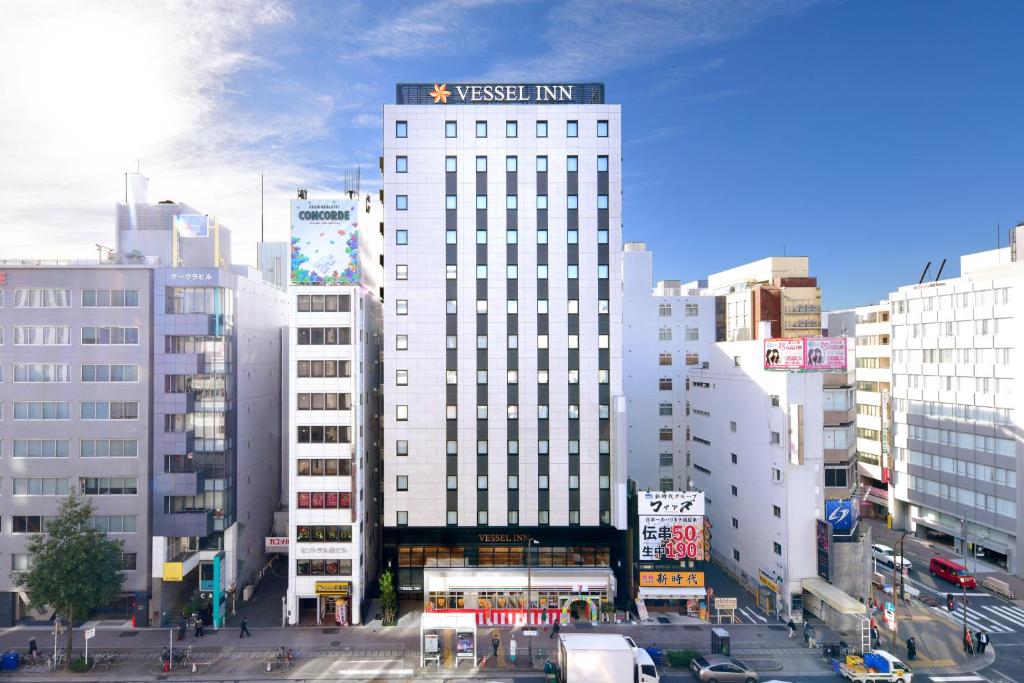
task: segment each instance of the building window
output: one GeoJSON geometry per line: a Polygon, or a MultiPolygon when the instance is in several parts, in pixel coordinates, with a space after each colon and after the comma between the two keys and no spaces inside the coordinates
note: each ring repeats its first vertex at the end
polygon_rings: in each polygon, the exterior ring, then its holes
{"type": "Polygon", "coordinates": [[[698,315],[698,304],[692,303],[686,303],[685,306],[685,315],[690,317],[698,315]]]}
{"type": "Polygon", "coordinates": [[[408,173],[408,158],[405,156],[396,156],[396,163],[395,167],[396,173],[408,173]]]}
{"type": "Polygon", "coordinates": [[[487,475],[477,475],[477,490],[488,490],[488,479],[487,475]]]}
{"type": "Polygon", "coordinates": [[[488,405],[477,405],[477,420],[484,420],[488,419],[488,405]]]}
{"type": "Polygon", "coordinates": [[[845,466],[841,467],[831,467],[825,466],[825,487],[839,487],[844,488],[848,486],[848,480],[849,468],[845,466]]]}
{"type": "Polygon", "coordinates": [[[659,491],[672,491],[674,488],[674,480],[670,477],[663,477],[659,479],[659,491]]]}
{"type": "Polygon", "coordinates": [[[408,195],[396,195],[396,209],[400,211],[408,209],[408,195]]]}
{"type": "Polygon", "coordinates": [[[608,165],[609,156],[602,155],[597,157],[597,168],[598,172],[606,172],[609,170],[608,165]]]}
{"type": "Polygon", "coordinates": [[[770,444],[776,445],[780,443],[780,433],[775,431],[770,431],[770,444]]]}
{"type": "Polygon", "coordinates": [[[487,138],[487,121],[477,121],[475,128],[477,138],[487,138]]]}
{"type": "Polygon", "coordinates": [[[781,507],[773,504],[772,508],[773,516],[777,518],[781,518],[781,507]]]}
{"type": "Polygon", "coordinates": [[[396,511],[396,524],[399,526],[408,526],[408,511],[398,510],[400,511],[396,511]]]}
{"type": "Polygon", "coordinates": [[[446,195],[446,210],[453,210],[457,209],[457,199],[456,195],[446,195]]]}
{"type": "Polygon", "coordinates": [[[668,377],[664,377],[659,379],[659,390],[666,391],[672,391],[672,378],[668,377]]]}
{"type": "Polygon", "coordinates": [[[408,350],[408,335],[396,335],[396,350],[408,350]]]}
{"type": "Polygon", "coordinates": [[[479,526],[486,526],[488,523],[488,511],[484,510],[479,510],[477,514],[477,522],[479,526]]]}
{"type": "Polygon", "coordinates": [[[782,470],[778,468],[772,467],[771,470],[771,475],[773,482],[777,483],[782,481],[783,475],[782,470]]]}
{"type": "Polygon", "coordinates": [[[547,156],[538,156],[536,159],[536,168],[537,172],[547,172],[548,168],[547,160],[548,161],[547,156]]]}
{"type": "Polygon", "coordinates": [[[404,386],[408,385],[408,370],[398,369],[396,372],[396,385],[400,386],[404,386]]]}
{"type": "Polygon", "coordinates": [[[457,170],[457,157],[453,156],[445,156],[445,169],[447,173],[455,173],[457,170]]]}
{"type": "Polygon", "coordinates": [[[672,307],[670,303],[661,303],[658,308],[659,316],[662,317],[670,317],[672,313],[672,307]]]}
{"type": "Polygon", "coordinates": [[[574,120],[569,120],[571,121],[567,121],[567,129],[566,136],[570,138],[578,137],[578,121],[574,120]]]}
{"type": "Polygon", "coordinates": [[[396,299],[396,315],[408,315],[408,300],[404,299],[396,299]]]}
{"type": "Polygon", "coordinates": [[[608,137],[608,120],[599,120],[597,123],[597,137],[608,137]]]}
{"type": "Polygon", "coordinates": [[[454,510],[448,510],[446,517],[446,521],[449,526],[454,526],[458,524],[458,512],[454,510]]]}
{"type": "Polygon", "coordinates": [[[736,421],[731,421],[729,422],[730,432],[735,433],[737,432],[737,425],[736,421]]]}
{"type": "Polygon", "coordinates": [[[670,452],[666,453],[659,453],[659,465],[662,467],[669,467],[673,466],[673,453],[670,452]]]}
{"type": "Polygon", "coordinates": [[[777,395],[770,395],[770,398],[771,406],[775,407],[779,407],[780,403],[780,397],[777,395]]]}
{"type": "Polygon", "coordinates": [[[408,264],[396,264],[396,280],[408,280],[408,264]]]}
{"type": "Polygon", "coordinates": [[[731,453],[731,460],[732,464],[738,464],[738,457],[736,453],[731,453]]]}
{"type": "Polygon", "coordinates": [[[506,208],[509,210],[517,210],[517,195],[506,195],[506,208]]]}
{"type": "Polygon", "coordinates": [[[609,266],[606,264],[599,264],[597,270],[599,279],[609,279],[609,266]]]}
{"type": "Polygon", "coordinates": [[[735,497],[738,497],[738,487],[732,484],[731,489],[731,495],[735,497]]]}
{"type": "MultiPolygon", "coordinates": [[[[578,195],[567,195],[567,210],[578,210],[578,195]]],[[[577,240],[572,240],[570,241],[574,242],[577,240]]]]}
{"type": "Polygon", "coordinates": [[[567,157],[567,164],[566,168],[567,172],[572,173],[578,172],[578,156],[573,155],[567,157]]]}
{"type": "Polygon", "coordinates": [[[396,121],[396,132],[395,134],[396,138],[407,138],[408,126],[407,121],[396,121]]]}
{"type": "Polygon", "coordinates": [[[396,230],[396,245],[408,245],[408,230],[396,230]]]}
{"type": "Polygon", "coordinates": [[[781,556],[782,554],[782,545],[777,542],[773,542],[773,550],[775,554],[781,556]]]}
{"type": "Polygon", "coordinates": [[[506,138],[516,138],[518,133],[518,128],[517,121],[506,121],[506,138]]]}
{"type": "Polygon", "coordinates": [[[476,209],[481,210],[486,210],[487,206],[487,195],[476,195],[476,209]]]}
{"type": "Polygon", "coordinates": [[[739,562],[740,560],[740,553],[737,549],[733,548],[732,550],[732,554],[734,561],[739,562]]]}
{"type": "Polygon", "coordinates": [[[549,510],[538,510],[538,525],[545,526],[549,524],[549,510]]]}
{"type": "Polygon", "coordinates": [[[457,137],[457,121],[445,121],[445,138],[453,138],[457,137]]]}
{"type": "Polygon", "coordinates": [[[605,210],[609,208],[608,195],[600,194],[597,197],[597,208],[600,210],[605,210]]]}
{"type": "Polygon", "coordinates": [[[408,440],[396,440],[396,456],[408,456],[408,440]]]}
{"type": "Polygon", "coordinates": [[[741,367],[741,357],[739,356],[734,356],[733,359],[734,363],[734,367],[741,367]]]}
{"type": "Polygon", "coordinates": [[[548,122],[545,120],[538,120],[536,123],[536,137],[541,138],[546,138],[548,135],[548,122]]]}
{"type": "Polygon", "coordinates": [[[549,487],[549,479],[547,475],[538,475],[538,488],[542,490],[547,490],[549,487]]]}
{"type": "Polygon", "coordinates": [[[396,478],[396,491],[408,491],[408,475],[398,475],[396,478]]]}
{"type": "Polygon", "coordinates": [[[446,479],[446,484],[447,490],[458,490],[458,479],[457,475],[448,475],[446,479]]]}
{"type": "Polygon", "coordinates": [[[479,173],[483,173],[487,171],[487,156],[476,156],[476,171],[479,173]]]}
{"type": "Polygon", "coordinates": [[[731,520],[732,527],[735,529],[739,529],[739,521],[737,518],[733,517],[731,520]]]}
{"type": "Polygon", "coordinates": [[[547,195],[537,195],[536,200],[536,208],[539,210],[548,210],[548,199],[547,195]]]}
{"type": "Polygon", "coordinates": [[[672,353],[659,353],[659,360],[658,364],[661,366],[672,366],[672,353]]]}
{"type": "Polygon", "coordinates": [[[518,490],[518,475],[513,475],[509,474],[507,480],[507,485],[508,489],[513,490],[518,490]]]}
{"type": "Polygon", "coordinates": [[[672,441],[673,437],[673,432],[672,428],[660,428],[659,431],[659,441],[672,441]]]}
{"type": "Polygon", "coordinates": [[[519,525],[519,512],[516,510],[508,510],[508,525],[519,525]]]}
{"type": "Polygon", "coordinates": [[[396,421],[407,421],[409,412],[408,411],[408,404],[400,404],[396,406],[396,421]]]}
{"type": "Polygon", "coordinates": [[[664,402],[659,404],[659,416],[671,416],[673,413],[673,404],[669,402],[664,402]]]}

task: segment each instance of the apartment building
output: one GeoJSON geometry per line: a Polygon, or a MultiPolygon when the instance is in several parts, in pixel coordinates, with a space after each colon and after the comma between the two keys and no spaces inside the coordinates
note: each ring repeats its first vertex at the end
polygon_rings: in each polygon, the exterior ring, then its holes
{"type": "Polygon", "coordinates": [[[682,284],[678,281],[659,281],[652,286],[653,270],[653,255],[643,243],[626,242],[623,252],[623,333],[626,340],[623,356],[624,383],[627,388],[627,435],[629,476],[641,490],[681,491],[689,489],[689,454],[687,437],[691,410],[686,389],[686,381],[690,371],[699,368],[707,361],[716,338],[716,298],[702,293],[699,283],[682,284]]]}
{"type": "Polygon", "coordinates": [[[479,619],[500,620],[508,608],[535,620],[569,617],[572,602],[577,614],[591,615],[599,601],[628,596],[630,573],[624,554],[626,464],[621,346],[621,107],[605,103],[603,84],[585,84],[398,84],[395,104],[384,106],[383,160],[387,264],[384,315],[384,560],[396,572],[399,595],[423,601],[427,609],[476,611],[479,619]]]}
{"type": "Polygon", "coordinates": [[[1022,356],[1020,346],[1022,335],[1021,296],[1024,291],[1024,262],[1019,255],[1023,226],[1011,231],[1011,247],[961,256],[960,277],[903,287],[891,294],[892,419],[894,464],[892,513],[896,527],[952,537],[958,550],[965,541],[974,553],[1007,566],[1010,572],[1024,577],[1022,536],[1020,472],[1024,450],[1020,437],[1022,356]]]}
{"type": "Polygon", "coordinates": [[[696,489],[705,493],[706,513],[712,525],[712,556],[756,593],[760,604],[770,613],[786,617],[799,614],[807,579],[816,576],[815,520],[822,519],[823,471],[825,467],[823,373],[782,372],[765,369],[762,341],[714,343],[705,362],[689,371],[686,386],[689,426],[690,472],[696,489]]]}
{"type": "Polygon", "coordinates": [[[368,606],[366,594],[378,572],[380,544],[381,361],[382,317],[380,294],[383,207],[377,197],[350,192],[338,199],[300,199],[292,201],[292,246],[289,326],[287,332],[287,451],[288,569],[287,612],[289,624],[362,624],[368,606]]]}
{"type": "Polygon", "coordinates": [[[230,264],[230,231],[182,202],[147,203],[145,178],[131,173],[127,181],[133,203],[116,207],[116,245],[93,261],[68,263],[4,262],[3,290],[11,290],[0,316],[10,347],[10,374],[0,385],[0,398],[11,425],[1,433],[12,458],[0,460],[3,481],[13,487],[0,498],[0,527],[12,534],[11,554],[2,563],[0,619],[13,622],[25,616],[24,598],[14,588],[14,572],[26,565],[25,535],[42,529],[71,486],[91,497],[97,510],[95,523],[125,542],[126,594],[105,612],[141,624],[176,623],[182,606],[195,595],[210,621],[219,620],[230,601],[264,562],[263,537],[268,533],[280,485],[280,333],[286,312],[285,291],[266,282],[258,270],[230,264]]]}
{"type": "Polygon", "coordinates": [[[772,256],[707,276],[707,286],[710,294],[725,297],[726,331],[725,341],[741,341],[766,337],[775,338],[817,336],[821,334],[821,295],[816,278],[809,275],[809,258],[804,256],[784,257],[772,256]],[[761,322],[772,323],[761,333],[761,322]]]}

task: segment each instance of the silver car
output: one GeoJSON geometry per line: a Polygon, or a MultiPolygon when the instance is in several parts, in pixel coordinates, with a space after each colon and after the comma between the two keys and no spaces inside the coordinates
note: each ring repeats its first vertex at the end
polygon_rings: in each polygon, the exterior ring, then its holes
{"type": "Polygon", "coordinates": [[[741,661],[729,656],[712,654],[694,657],[691,661],[690,668],[696,678],[703,683],[759,683],[759,677],[757,673],[748,667],[741,661]]]}

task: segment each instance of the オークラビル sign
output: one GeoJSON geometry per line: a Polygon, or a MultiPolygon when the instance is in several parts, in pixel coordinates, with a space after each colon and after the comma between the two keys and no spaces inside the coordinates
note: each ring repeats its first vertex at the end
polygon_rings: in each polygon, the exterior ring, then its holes
{"type": "Polygon", "coordinates": [[[463,83],[435,82],[420,84],[398,84],[396,88],[396,104],[471,105],[483,104],[604,104],[604,85],[600,83],[463,83]]]}
{"type": "Polygon", "coordinates": [[[639,587],[704,587],[704,572],[691,572],[669,571],[664,572],[652,571],[641,571],[639,578],[639,587]]]}
{"type": "Polygon", "coordinates": [[[360,280],[358,217],[359,201],[334,199],[304,200],[291,200],[292,219],[291,232],[291,283],[299,285],[337,285],[358,284],[360,280]]]}

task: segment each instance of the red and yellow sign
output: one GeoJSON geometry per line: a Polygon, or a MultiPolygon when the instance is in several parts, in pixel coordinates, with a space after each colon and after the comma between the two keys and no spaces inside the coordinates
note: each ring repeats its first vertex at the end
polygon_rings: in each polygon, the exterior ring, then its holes
{"type": "Polygon", "coordinates": [[[663,572],[655,571],[640,571],[639,583],[640,587],[704,587],[704,572],[668,571],[663,572]]]}

